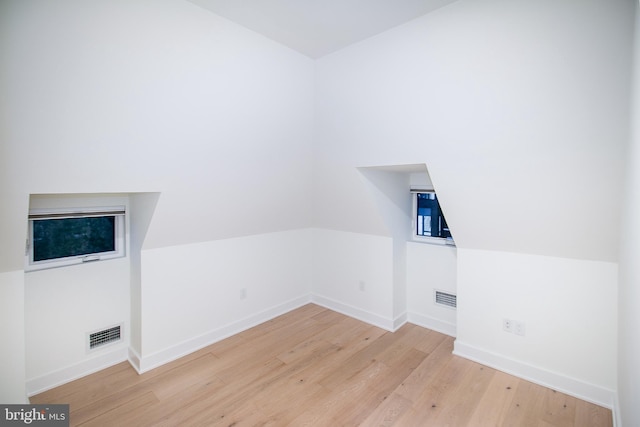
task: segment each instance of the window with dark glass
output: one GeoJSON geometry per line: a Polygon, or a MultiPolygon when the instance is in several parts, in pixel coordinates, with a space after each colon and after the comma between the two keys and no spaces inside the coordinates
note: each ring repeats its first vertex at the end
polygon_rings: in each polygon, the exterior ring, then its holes
{"type": "Polygon", "coordinates": [[[31,211],[29,215],[29,235],[27,243],[27,270],[48,268],[84,262],[102,260],[124,256],[124,208],[108,208],[73,211],[58,210],[54,211],[31,211]]]}
{"type": "Polygon", "coordinates": [[[95,217],[38,220],[33,222],[33,262],[84,255],[112,252],[116,250],[116,237],[115,216],[101,216],[95,217]]]}
{"type": "Polygon", "coordinates": [[[414,195],[414,235],[420,237],[433,237],[447,239],[452,239],[451,233],[447,224],[446,220],[439,203],[435,192],[416,192],[414,195]]]}

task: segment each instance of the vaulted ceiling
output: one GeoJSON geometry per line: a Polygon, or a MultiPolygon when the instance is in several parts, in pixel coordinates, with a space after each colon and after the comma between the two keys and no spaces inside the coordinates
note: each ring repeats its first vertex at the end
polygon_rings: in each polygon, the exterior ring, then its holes
{"type": "Polygon", "coordinates": [[[312,58],[320,57],[414,19],[457,0],[241,0],[188,0],[223,17],[272,39],[312,58]]]}

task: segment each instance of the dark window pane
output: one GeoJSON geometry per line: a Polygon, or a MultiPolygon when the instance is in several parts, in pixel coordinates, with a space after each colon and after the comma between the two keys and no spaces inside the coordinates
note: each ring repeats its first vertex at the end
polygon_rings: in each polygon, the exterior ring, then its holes
{"type": "Polygon", "coordinates": [[[115,216],[38,220],[33,222],[33,260],[38,261],[115,251],[115,216]]]}
{"type": "Polygon", "coordinates": [[[435,193],[417,193],[417,219],[416,223],[418,224],[416,232],[418,235],[427,236],[447,238],[452,236],[450,232],[435,193]]]}

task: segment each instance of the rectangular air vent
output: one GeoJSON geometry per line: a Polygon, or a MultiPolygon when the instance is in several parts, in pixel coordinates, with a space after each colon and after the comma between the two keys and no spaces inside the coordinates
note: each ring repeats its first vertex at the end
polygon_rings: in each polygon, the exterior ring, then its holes
{"type": "Polygon", "coordinates": [[[122,325],[118,325],[113,327],[106,329],[94,332],[88,334],[88,342],[89,350],[92,350],[102,346],[116,342],[120,340],[122,335],[122,325]]]}
{"type": "Polygon", "coordinates": [[[452,308],[457,308],[457,296],[454,294],[446,293],[441,291],[435,290],[435,302],[436,304],[452,308]]]}

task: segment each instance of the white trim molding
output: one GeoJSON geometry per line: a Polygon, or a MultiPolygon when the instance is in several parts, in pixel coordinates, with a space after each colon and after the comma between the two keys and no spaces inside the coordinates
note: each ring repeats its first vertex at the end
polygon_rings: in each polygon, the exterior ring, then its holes
{"type": "Polygon", "coordinates": [[[357,308],[317,294],[312,294],[311,298],[311,302],[318,305],[345,315],[392,332],[396,330],[396,326],[401,326],[405,323],[402,319],[402,316],[397,319],[394,319],[386,317],[357,308]]]}
{"type": "Polygon", "coordinates": [[[614,412],[615,396],[615,391],[554,372],[491,352],[466,344],[458,339],[454,343],[453,354],[462,357],[540,385],[610,409],[614,412]]]}
{"type": "Polygon", "coordinates": [[[614,396],[614,402],[612,410],[613,420],[613,427],[623,427],[621,416],[620,401],[619,403],[618,393],[616,392],[614,396]]]}
{"type": "Polygon", "coordinates": [[[455,338],[457,333],[457,329],[456,324],[448,322],[429,316],[421,314],[408,312],[408,321],[413,324],[438,332],[442,333],[455,338]]]}
{"type": "Polygon", "coordinates": [[[26,392],[29,397],[59,386],[125,361],[127,361],[127,348],[122,346],[118,348],[77,364],[37,377],[26,381],[26,392]]]}
{"type": "Polygon", "coordinates": [[[140,367],[140,363],[141,357],[138,352],[136,352],[133,348],[129,347],[128,352],[128,360],[131,366],[135,369],[138,374],[141,374],[140,367]]]}
{"type": "Polygon", "coordinates": [[[147,355],[140,355],[130,350],[130,361],[132,365],[139,373],[143,373],[192,353],[200,349],[258,325],[302,306],[311,302],[308,296],[302,296],[257,313],[253,315],[184,341],[178,344],[157,352],[147,355]]]}
{"type": "Polygon", "coordinates": [[[398,316],[393,320],[393,331],[396,331],[401,328],[404,324],[408,323],[408,313],[405,312],[398,316]]]}

